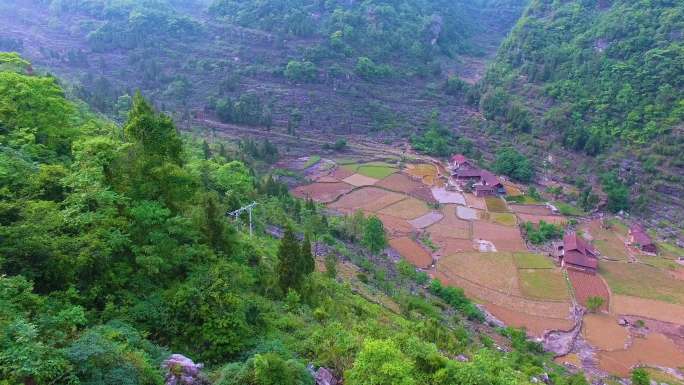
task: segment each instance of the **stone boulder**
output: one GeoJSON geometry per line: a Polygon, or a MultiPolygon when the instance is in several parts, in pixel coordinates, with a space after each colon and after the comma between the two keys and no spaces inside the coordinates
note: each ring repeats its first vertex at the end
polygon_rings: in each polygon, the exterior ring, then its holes
{"type": "Polygon", "coordinates": [[[316,385],[338,385],[339,381],[338,380],[329,369],[322,367],[315,372],[314,378],[316,382],[316,385]]]}

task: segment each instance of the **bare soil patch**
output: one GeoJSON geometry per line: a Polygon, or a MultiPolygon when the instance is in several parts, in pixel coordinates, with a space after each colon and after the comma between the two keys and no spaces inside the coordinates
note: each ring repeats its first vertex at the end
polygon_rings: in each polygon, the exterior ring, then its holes
{"type": "Polygon", "coordinates": [[[486,210],[486,203],[484,199],[476,196],[470,193],[465,193],[464,195],[468,206],[479,210],[486,210]]]}
{"type": "Polygon", "coordinates": [[[408,198],[385,208],[380,211],[380,213],[404,219],[414,219],[424,215],[430,211],[425,202],[419,200],[414,198],[408,198]]]}
{"type": "Polygon", "coordinates": [[[390,237],[399,237],[406,236],[411,233],[415,230],[412,225],[405,220],[401,218],[394,217],[389,215],[386,215],[379,213],[374,214],[382,221],[384,226],[390,237]]]}
{"type": "Polygon", "coordinates": [[[429,227],[428,232],[432,235],[445,238],[471,239],[471,224],[467,221],[456,218],[455,210],[461,206],[449,205],[441,207],[441,212],[444,218],[439,222],[429,227]]]}
{"type": "Polygon", "coordinates": [[[615,314],[626,315],[632,315],[667,322],[684,325],[684,306],[655,300],[622,295],[614,295],[612,299],[612,310],[615,314]]]}
{"type": "Polygon", "coordinates": [[[427,268],[431,266],[433,261],[432,256],[422,246],[409,237],[393,238],[389,242],[390,246],[394,249],[406,260],[417,267],[422,268],[427,268]]]}
{"type": "Polygon", "coordinates": [[[409,221],[414,227],[418,229],[422,229],[430,226],[438,222],[444,218],[444,215],[438,212],[433,211],[415,219],[409,221]]]}
{"type": "Polygon", "coordinates": [[[629,376],[632,368],[638,365],[674,368],[680,367],[684,365],[684,352],[678,349],[674,342],[663,335],[658,333],[651,333],[644,338],[638,337],[634,339],[632,345],[627,349],[608,352],[601,352],[598,354],[599,366],[604,370],[615,375],[625,377],[629,376]]]}
{"type": "Polygon", "coordinates": [[[583,328],[582,332],[585,339],[593,346],[600,350],[609,351],[625,349],[625,345],[629,337],[629,330],[625,327],[619,325],[616,318],[608,315],[596,314],[589,314],[584,317],[583,328]]]}
{"type": "Polygon", "coordinates": [[[344,212],[353,212],[362,209],[371,202],[381,199],[391,193],[381,189],[370,187],[354,190],[348,194],[343,196],[338,200],[328,205],[331,209],[337,209],[344,212]]]}
{"type": "Polygon", "coordinates": [[[416,188],[410,191],[408,194],[413,197],[423,201],[429,204],[434,204],[438,203],[432,194],[431,189],[424,185],[416,188]]]}
{"type": "Polygon", "coordinates": [[[331,174],[330,176],[334,177],[334,178],[342,180],[351,176],[355,174],[354,173],[342,167],[337,167],[331,174]]]}
{"type": "Polygon", "coordinates": [[[513,204],[509,204],[509,209],[515,213],[520,214],[536,215],[545,216],[553,214],[551,210],[545,205],[527,205],[513,204]]]}
{"type": "Polygon", "coordinates": [[[493,242],[498,251],[527,251],[518,227],[512,227],[495,224],[483,221],[475,221],[473,224],[473,238],[487,240],[493,242]]]}
{"type": "Polygon", "coordinates": [[[440,259],[437,266],[438,269],[465,277],[489,288],[495,289],[505,293],[516,295],[521,295],[515,268],[511,255],[507,253],[463,253],[446,256],[440,259]]]}
{"type": "Polygon", "coordinates": [[[372,201],[367,202],[362,208],[367,211],[376,212],[381,210],[391,205],[401,201],[408,198],[405,195],[393,192],[386,191],[385,195],[382,196],[372,201]]]}
{"type": "Polygon", "coordinates": [[[538,225],[542,220],[543,222],[558,225],[564,225],[568,222],[566,218],[562,216],[556,215],[543,215],[521,214],[517,214],[517,215],[521,222],[530,222],[536,225],[538,225]]]}
{"type": "Polygon", "coordinates": [[[369,177],[359,174],[354,174],[344,179],[343,180],[343,181],[357,187],[365,186],[369,186],[373,185],[378,182],[378,179],[373,178],[369,177]]]}
{"type": "Polygon", "coordinates": [[[451,191],[447,191],[445,188],[435,187],[432,190],[432,194],[437,201],[441,204],[453,204],[466,205],[466,201],[462,193],[451,191]]]}
{"type": "Polygon", "coordinates": [[[308,185],[296,187],[293,191],[293,195],[294,195],[300,198],[310,198],[317,202],[328,203],[333,201],[342,195],[351,191],[355,187],[344,182],[326,183],[317,183],[319,182],[308,185]]]}
{"type": "Polygon", "coordinates": [[[376,186],[385,188],[389,190],[395,191],[407,194],[416,189],[423,186],[420,182],[413,180],[404,174],[400,173],[395,173],[379,181],[376,186]]]}
{"type": "Polygon", "coordinates": [[[602,306],[601,310],[607,310],[609,306],[610,295],[606,286],[599,276],[583,272],[568,269],[567,272],[570,280],[572,284],[576,299],[581,305],[586,306],[587,299],[591,297],[601,297],[605,299],[604,305],[602,306]]]}
{"type": "Polygon", "coordinates": [[[432,235],[436,237],[456,239],[467,239],[471,244],[470,237],[470,225],[466,222],[460,225],[448,224],[440,222],[427,228],[428,232],[432,235]]]}
{"type": "Polygon", "coordinates": [[[525,328],[528,334],[537,337],[542,337],[546,331],[555,330],[571,330],[574,324],[571,320],[563,318],[555,318],[532,315],[518,311],[512,310],[510,308],[493,304],[486,304],[485,307],[497,318],[509,326],[520,328],[525,328]]]}
{"type": "Polygon", "coordinates": [[[338,183],[342,181],[338,179],[328,175],[324,175],[316,179],[316,182],[319,183],[338,183]]]}
{"type": "Polygon", "coordinates": [[[431,238],[434,244],[439,247],[438,254],[443,256],[444,255],[450,255],[458,253],[464,253],[471,252],[475,251],[472,240],[468,239],[458,239],[451,237],[447,237],[431,234],[431,238]]]}

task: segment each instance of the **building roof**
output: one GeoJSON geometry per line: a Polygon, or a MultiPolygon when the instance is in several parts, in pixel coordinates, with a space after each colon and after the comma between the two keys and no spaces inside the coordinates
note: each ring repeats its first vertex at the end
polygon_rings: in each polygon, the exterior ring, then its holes
{"type": "Polygon", "coordinates": [[[474,177],[481,178],[482,172],[482,170],[476,169],[460,169],[456,171],[455,171],[454,175],[458,177],[474,177]]]}
{"type": "Polygon", "coordinates": [[[484,183],[484,184],[493,186],[500,185],[501,185],[501,183],[497,177],[489,171],[483,170],[481,172],[481,178],[484,183]]]}
{"type": "Polygon", "coordinates": [[[637,224],[632,226],[631,225],[630,230],[631,234],[634,239],[635,243],[636,243],[642,246],[651,245],[654,243],[645,231],[644,228],[637,224]]]}
{"type": "Polygon", "coordinates": [[[458,164],[462,164],[470,161],[463,155],[461,154],[455,154],[457,155],[453,155],[451,159],[452,163],[458,164]]]}
{"type": "Polygon", "coordinates": [[[585,268],[594,269],[598,269],[598,259],[594,257],[585,255],[575,250],[569,252],[566,250],[563,258],[566,264],[569,264],[585,268]]]}
{"type": "Polygon", "coordinates": [[[595,258],[598,254],[595,248],[590,244],[573,232],[570,232],[565,235],[563,240],[565,253],[568,254],[568,252],[575,251],[582,255],[591,257],[595,258]]]}
{"type": "Polygon", "coordinates": [[[495,191],[496,189],[494,185],[476,185],[474,186],[476,191],[495,191]]]}

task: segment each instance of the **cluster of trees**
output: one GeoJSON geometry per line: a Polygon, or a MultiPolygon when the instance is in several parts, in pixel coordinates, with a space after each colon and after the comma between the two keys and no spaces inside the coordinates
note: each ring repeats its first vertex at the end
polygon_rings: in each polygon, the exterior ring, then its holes
{"type": "MultiPolygon", "coordinates": [[[[468,328],[466,322],[482,319],[478,310],[459,290],[431,283],[430,291],[418,295],[392,281],[390,272],[371,263],[367,255],[378,255],[388,243],[381,220],[359,213],[341,218],[325,216],[313,201],[295,200],[273,176],[262,177],[253,170],[244,153],[191,137],[181,137],[172,120],[154,109],[139,93],[132,98],[130,111],[123,127],[104,121],[69,102],[53,78],[24,75],[21,71],[0,71],[0,273],[0,376],[5,384],[52,383],[163,384],[162,362],[174,351],[204,363],[207,375],[215,384],[298,385],[314,383],[305,365],[325,366],[351,385],[375,384],[529,384],[529,374],[550,370],[555,384],[577,384],[543,356],[526,348],[505,354],[494,349],[486,337],[468,328]],[[365,281],[380,288],[403,308],[401,315],[354,294],[349,286],[334,279],[337,257],[326,258],[327,275],[316,273],[312,251],[315,241],[324,242],[332,252],[355,261],[368,275],[365,281]],[[253,201],[259,201],[253,214],[254,236],[240,228],[243,218],[228,222],[224,213],[253,201]],[[267,226],[286,230],[280,241],[266,234],[267,226]],[[461,363],[448,358],[467,353],[472,360],[461,363]]],[[[426,283],[427,277],[404,273],[426,283]]]]}
{"type": "Polygon", "coordinates": [[[292,81],[299,82],[312,82],[316,81],[318,74],[318,70],[315,64],[309,61],[300,61],[292,60],[288,62],[284,71],[284,74],[286,78],[292,81]]]}
{"type": "Polygon", "coordinates": [[[351,2],[339,0],[321,2],[312,0],[270,0],[258,2],[247,2],[231,0],[215,0],[209,9],[210,13],[220,18],[225,18],[240,25],[298,37],[319,37],[323,42],[309,50],[306,57],[315,62],[325,58],[357,57],[359,61],[357,68],[361,76],[372,78],[378,75],[386,76],[389,68],[381,64],[370,66],[373,62],[386,64],[396,59],[409,62],[415,68],[425,67],[439,55],[451,56],[470,49],[467,39],[475,27],[470,17],[476,9],[467,2],[459,1],[409,1],[403,0],[395,2],[351,2]]]}
{"type": "Polygon", "coordinates": [[[629,189],[617,175],[613,172],[607,172],[601,176],[602,187],[607,196],[607,209],[612,212],[616,213],[630,209],[630,193],[629,189]]]}
{"type": "Polygon", "coordinates": [[[563,227],[555,224],[547,223],[543,220],[537,225],[530,222],[526,222],[522,224],[523,231],[524,231],[528,240],[533,244],[537,245],[542,244],[551,240],[560,239],[564,233],[563,227]]]}
{"type": "Polygon", "coordinates": [[[189,17],[182,15],[175,11],[172,5],[166,2],[152,1],[122,1],[118,2],[87,0],[66,1],[60,0],[52,0],[50,5],[51,9],[59,14],[67,14],[75,11],[82,12],[103,22],[90,31],[87,37],[91,48],[95,51],[103,52],[115,49],[131,49],[147,45],[154,45],[174,39],[182,39],[193,38],[201,35],[203,31],[201,24],[189,17]]]}
{"type": "Polygon", "coordinates": [[[526,12],[502,47],[496,63],[488,73],[481,90],[480,106],[488,117],[505,121],[520,131],[529,131],[531,110],[544,111],[543,119],[535,128],[562,135],[566,147],[592,155],[599,154],[618,141],[640,146],[659,136],[668,134],[684,117],[684,101],[681,97],[684,86],[684,78],[680,69],[684,54],[681,36],[683,26],[680,15],[684,12],[684,5],[678,2],[639,2],[620,0],[608,3],[592,1],[551,2],[536,0],[531,2],[526,12]],[[535,92],[519,92],[532,88],[535,92]],[[554,104],[548,109],[548,101],[554,104]]]}
{"type": "Polygon", "coordinates": [[[522,154],[513,148],[509,147],[501,149],[497,153],[496,158],[492,166],[493,171],[499,174],[506,175],[517,181],[528,183],[534,179],[535,171],[530,160],[522,154]]]}
{"type": "Polygon", "coordinates": [[[474,159],[481,159],[481,153],[475,148],[474,144],[470,139],[460,136],[453,130],[447,129],[440,120],[437,112],[433,111],[427,126],[427,130],[419,134],[414,135],[410,138],[412,147],[420,152],[431,155],[441,157],[448,157],[455,153],[459,153],[474,159]]]}
{"type": "Polygon", "coordinates": [[[211,107],[215,110],[218,117],[222,122],[229,123],[234,123],[258,126],[264,126],[269,129],[272,126],[273,120],[272,112],[269,106],[265,105],[257,94],[253,93],[245,93],[234,99],[229,97],[221,98],[214,100],[211,107]]]}

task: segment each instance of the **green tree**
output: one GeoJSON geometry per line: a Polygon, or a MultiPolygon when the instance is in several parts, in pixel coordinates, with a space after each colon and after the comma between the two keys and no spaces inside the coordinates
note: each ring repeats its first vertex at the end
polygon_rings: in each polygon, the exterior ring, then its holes
{"type": "Polygon", "coordinates": [[[333,254],[328,254],[325,258],[325,275],[334,280],[337,276],[337,264],[338,260],[336,256],[333,254]]]}
{"type": "Polygon", "coordinates": [[[629,189],[622,182],[615,173],[611,172],[602,175],[601,180],[603,188],[607,195],[608,200],[607,203],[607,209],[612,212],[615,213],[619,212],[623,210],[628,210],[630,206],[629,193],[629,189]]]}
{"type": "Polygon", "coordinates": [[[371,253],[376,254],[383,250],[387,245],[387,241],[384,226],[381,220],[375,216],[370,216],[367,220],[364,227],[362,243],[368,248],[371,253]]]}
{"type": "Polygon", "coordinates": [[[126,124],[124,130],[128,138],[140,144],[145,154],[152,157],[158,157],[163,160],[172,162],[177,164],[181,164],[182,146],[182,142],[179,136],[171,118],[163,114],[156,114],[152,106],[145,100],[139,91],[133,96],[133,104],[126,124]]]}
{"type": "Polygon", "coordinates": [[[258,385],[308,385],[313,384],[313,380],[302,364],[294,360],[290,360],[286,361],[277,354],[273,353],[268,353],[264,354],[257,354],[254,358],[254,377],[258,385]]]}
{"type": "Polygon", "coordinates": [[[598,311],[603,305],[605,303],[605,299],[602,297],[596,296],[592,296],[587,299],[587,304],[586,302],[587,309],[589,312],[594,313],[598,311]]]}
{"type": "Polygon", "coordinates": [[[314,63],[307,61],[298,61],[292,60],[288,62],[283,74],[291,81],[308,82],[312,82],[316,80],[317,74],[317,69],[314,63]]]}
{"type": "Polygon", "coordinates": [[[300,287],[304,277],[307,273],[307,265],[303,262],[302,253],[302,248],[300,244],[297,240],[294,232],[290,226],[286,227],[284,235],[280,242],[278,249],[278,277],[280,288],[285,292],[291,288],[296,289],[300,287]]]}
{"type": "Polygon", "coordinates": [[[352,385],[413,385],[417,383],[413,374],[415,370],[413,362],[407,358],[393,341],[389,340],[375,340],[369,339],[364,344],[356,359],[352,368],[345,372],[345,384],[352,385]]]}
{"type": "Polygon", "coordinates": [[[520,182],[529,182],[533,180],[535,174],[534,169],[529,159],[514,149],[509,147],[498,151],[496,158],[493,164],[493,169],[496,173],[506,175],[520,182]]]}
{"type": "Polygon", "coordinates": [[[301,267],[302,274],[305,276],[314,272],[315,268],[315,262],[314,257],[312,254],[312,245],[309,234],[307,233],[302,243],[301,248],[301,253],[299,256],[301,267]]]}
{"type": "Polygon", "coordinates": [[[650,385],[651,381],[650,377],[648,373],[645,369],[641,368],[637,368],[632,371],[631,377],[632,383],[634,385],[650,385]]]}

